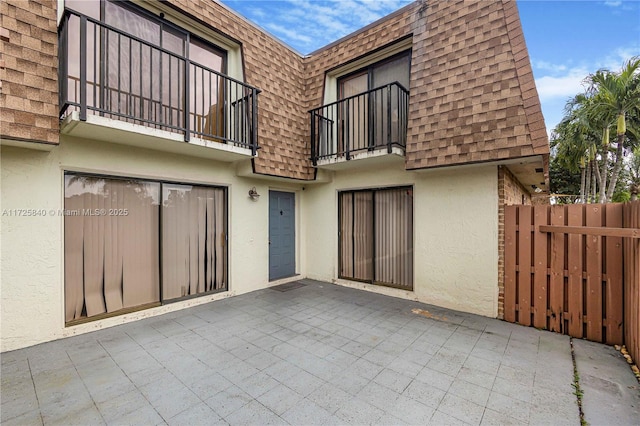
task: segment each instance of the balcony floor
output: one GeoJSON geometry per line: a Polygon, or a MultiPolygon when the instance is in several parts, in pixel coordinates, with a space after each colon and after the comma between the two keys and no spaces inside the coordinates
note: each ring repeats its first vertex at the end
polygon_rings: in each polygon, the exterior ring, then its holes
{"type": "MultiPolygon", "coordinates": [[[[301,280],[165,315],[2,354],[2,424],[458,424],[580,424],[572,385],[574,374],[568,337],[483,317],[446,310],[411,301],[310,280],[301,280]]],[[[608,365],[623,376],[635,380],[623,360],[609,357],[608,365]]],[[[622,404],[616,407],[620,414],[638,415],[636,409],[622,404]]],[[[614,350],[601,344],[587,350],[614,350]]],[[[597,399],[590,408],[601,408],[597,399]]]]}
{"type": "Polygon", "coordinates": [[[124,121],[88,114],[86,121],[80,121],[78,112],[74,111],[62,121],[60,130],[62,134],[85,139],[102,141],[191,156],[216,160],[224,162],[234,162],[240,160],[252,158],[251,149],[193,137],[189,142],[185,142],[183,134],[166,131],[124,121]]]}

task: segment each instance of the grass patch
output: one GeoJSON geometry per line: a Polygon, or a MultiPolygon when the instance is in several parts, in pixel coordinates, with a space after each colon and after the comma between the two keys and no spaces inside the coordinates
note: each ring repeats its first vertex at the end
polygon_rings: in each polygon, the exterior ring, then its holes
{"type": "Polygon", "coordinates": [[[579,415],[581,426],[589,426],[588,422],[584,419],[583,405],[582,405],[584,393],[583,392],[580,385],[580,377],[577,368],[573,343],[573,338],[570,338],[570,343],[571,353],[573,365],[573,381],[572,386],[574,389],[574,394],[577,399],[577,403],[579,410],[579,415]]]}

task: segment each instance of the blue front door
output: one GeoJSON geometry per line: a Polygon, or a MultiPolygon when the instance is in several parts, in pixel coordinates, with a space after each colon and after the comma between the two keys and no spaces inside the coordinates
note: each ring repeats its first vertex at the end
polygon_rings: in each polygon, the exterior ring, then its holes
{"type": "Polygon", "coordinates": [[[276,191],[269,191],[269,279],[273,280],[295,275],[295,193],[276,191]]]}

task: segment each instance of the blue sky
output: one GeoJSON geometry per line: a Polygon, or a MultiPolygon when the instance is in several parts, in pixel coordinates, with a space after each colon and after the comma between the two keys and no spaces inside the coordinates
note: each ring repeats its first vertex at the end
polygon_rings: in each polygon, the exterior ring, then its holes
{"type": "MultiPolygon", "coordinates": [[[[548,131],[552,130],[562,118],[564,105],[569,98],[583,90],[582,81],[590,74],[603,67],[617,72],[630,57],[640,54],[640,0],[626,0],[588,1],[582,0],[518,0],[518,8],[548,131]]],[[[309,53],[380,18],[411,2],[406,0],[221,0],[227,5],[301,53],[309,53]]]]}

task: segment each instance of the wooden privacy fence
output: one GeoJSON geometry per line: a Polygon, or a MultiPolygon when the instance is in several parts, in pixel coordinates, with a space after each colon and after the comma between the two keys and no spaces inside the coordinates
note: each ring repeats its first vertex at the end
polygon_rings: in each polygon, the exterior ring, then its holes
{"type": "Polygon", "coordinates": [[[640,301],[639,264],[640,254],[640,201],[634,203],[545,206],[505,206],[505,231],[504,320],[609,344],[620,344],[626,341],[636,361],[640,355],[639,341],[640,301]]]}

